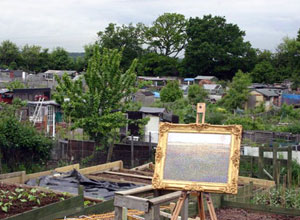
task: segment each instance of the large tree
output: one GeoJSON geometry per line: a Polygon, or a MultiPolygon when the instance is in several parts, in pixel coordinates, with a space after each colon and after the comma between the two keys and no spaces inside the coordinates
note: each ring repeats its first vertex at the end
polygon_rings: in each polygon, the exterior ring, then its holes
{"type": "MultiPolygon", "coordinates": [[[[143,51],[142,46],[144,42],[144,24],[139,23],[135,26],[131,24],[127,25],[118,26],[114,23],[110,23],[106,28],[105,31],[98,31],[98,39],[97,43],[99,44],[101,51],[104,48],[112,49],[123,50],[123,54],[121,62],[121,66],[126,69],[131,65],[133,59],[140,57],[143,51]]],[[[90,48],[85,48],[88,49],[90,48]]]]}
{"type": "Polygon", "coordinates": [[[136,79],[135,69],[137,64],[137,60],[134,60],[128,70],[124,71],[120,68],[122,54],[116,50],[112,50],[104,49],[102,54],[100,56],[99,47],[95,45],[93,55],[89,62],[87,71],[82,78],[76,81],[73,81],[65,74],[61,80],[57,77],[58,82],[57,91],[54,98],[61,104],[65,114],[73,123],[74,127],[83,128],[96,142],[101,143],[104,147],[108,148],[108,141],[111,136],[113,131],[125,125],[126,120],[123,114],[127,107],[130,100],[130,95],[134,92],[136,79]],[[83,88],[83,80],[85,80],[86,86],[83,88]],[[65,101],[65,97],[70,100],[65,101]]]}
{"type": "Polygon", "coordinates": [[[295,78],[300,77],[300,42],[293,38],[289,38],[287,37],[285,38],[284,38],[282,43],[277,47],[277,52],[275,58],[275,66],[277,70],[279,75],[281,76],[281,80],[289,78],[295,78]]]}
{"type": "Polygon", "coordinates": [[[225,18],[223,17],[207,15],[202,18],[190,18],[186,29],[188,40],[185,52],[185,64],[187,72],[188,73],[193,76],[200,75],[213,75],[223,79],[231,79],[237,71],[239,69],[246,71],[250,71],[253,67],[255,63],[256,52],[251,47],[250,43],[244,41],[245,32],[240,30],[240,28],[235,24],[227,23],[225,18]]]}
{"type": "Polygon", "coordinates": [[[22,49],[21,53],[22,67],[25,71],[30,71],[37,72],[41,71],[40,65],[40,61],[41,47],[39,46],[34,45],[30,46],[27,43],[22,49]]]}
{"type": "Polygon", "coordinates": [[[226,95],[225,96],[221,101],[225,107],[229,110],[233,110],[237,108],[243,108],[243,106],[247,100],[249,96],[250,92],[248,88],[249,85],[251,85],[251,79],[250,75],[241,71],[238,71],[234,77],[229,87],[229,89],[226,95]]]}
{"type": "Polygon", "coordinates": [[[252,72],[251,73],[252,82],[257,83],[273,83],[280,80],[278,78],[275,70],[271,63],[267,61],[263,61],[257,64],[256,64],[252,72]]]}
{"type": "Polygon", "coordinates": [[[67,70],[72,69],[72,60],[68,53],[65,49],[61,47],[58,47],[54,49],[50,55],[50,68],[58,70],[67,70]]]}
{"type": "Polygon", "coordinates": [[[17,45],[12,42],[8,40],[4,41],[3,41],[0,46],[0,67],[6,67],[6,68],[10,66],[17,67],[20,56],[19,47],[18,49],[17,45]]]}
{"type": "Polygon", "coordinates": [[[180,52],[184,49],[186,42],[187,36],[185,31],[187,22],[184,16],[180,14],[174,13],[165,13],[160,16],[155,20],[150,28],[147,28],[145,33],[147,41],[150,50],[154,51],[159,54],[167,56],[177,57],[180,52]]]}

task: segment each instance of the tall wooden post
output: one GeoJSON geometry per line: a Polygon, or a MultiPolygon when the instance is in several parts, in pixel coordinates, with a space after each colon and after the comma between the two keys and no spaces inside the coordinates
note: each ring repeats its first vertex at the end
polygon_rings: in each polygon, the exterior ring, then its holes
{"type": "Polygon", "coordinates": [[[288,148],[287,166],[287,175],[288,187],[290,188],[292,184],[292,148],[290,145],[288,148]]]}
{"type": "Polygon", "coordinates": [[[263,178],[264,174],[263,172],[264,162],[264,154],[263,147],[259,147],[259,151],[258,166],[258,170],[259,178],[263,178]]]}
{"type": "Polygon", "coordinates": [[[278,145],[276,144],[274,144],[273,147],[273,178],[278,186],[279,184],[279,182],[277,182],[279,173],[278,170],[277,154],[278,145]]]}

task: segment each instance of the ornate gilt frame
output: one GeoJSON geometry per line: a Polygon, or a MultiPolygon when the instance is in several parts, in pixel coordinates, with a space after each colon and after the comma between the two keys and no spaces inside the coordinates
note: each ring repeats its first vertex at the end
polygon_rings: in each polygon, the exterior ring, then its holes
{"type": "Polygon", "coordinates": [[[238,177],[240,157],[240,147],[242,131],[242,125],[221,125],[199,124],[182,124],[160,123],[159,134],[159,139],[156,151],[155,160],[155,169],[153,178],[152,182],[152,186],[157,189],[183,190],[192,191],[199,191],[206,192],[221,193],[236,194],[238,186],[238,177]],[[216,134],[231,134],[231,142],[230,155],[228,175],[228,181],[225,185],[225,183],[195,182],[189,181],[167,180],[163,178],[163,172],[165,163],[168,137],[168,132],[187,133],[193,133],[216,134]]]}

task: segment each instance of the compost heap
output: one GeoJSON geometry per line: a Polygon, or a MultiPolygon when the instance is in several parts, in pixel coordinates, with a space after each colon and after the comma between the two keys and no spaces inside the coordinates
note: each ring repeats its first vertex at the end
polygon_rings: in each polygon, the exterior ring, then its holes
{"type": "Polygon", "coordinates": [[[117,191],[129,189],[134,188],[139,186],[129,183],[119,183],[104,181],[98,181],[90,179],[84,176],[75,169],[71,171],[66,173],[61,173],[55,172],[53,175],[43,176],[36,179],[31,179],[26,182],[27,185],[33,186],[37,186],[46,187],[50,189],[55,190],[62,192],[67,192],[75,194],[79,193],[78,192],[78,186],[83,184],[84,188],[84,196],[107,200],[112,198],[114,196],[114,192],[117,191]]]}

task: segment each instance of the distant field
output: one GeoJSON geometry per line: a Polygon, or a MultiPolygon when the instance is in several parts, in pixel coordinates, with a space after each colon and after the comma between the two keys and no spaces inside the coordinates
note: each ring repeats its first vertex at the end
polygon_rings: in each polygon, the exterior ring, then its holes
{"type": "Polygon", "coordinates": [[[228,175],[228,170],[230,154],[230,145],[218,144],[173,144],[168,143],[167,150],[164,173],[164,179],[189,181],[204,182],[227,183],[228,175]]]}

